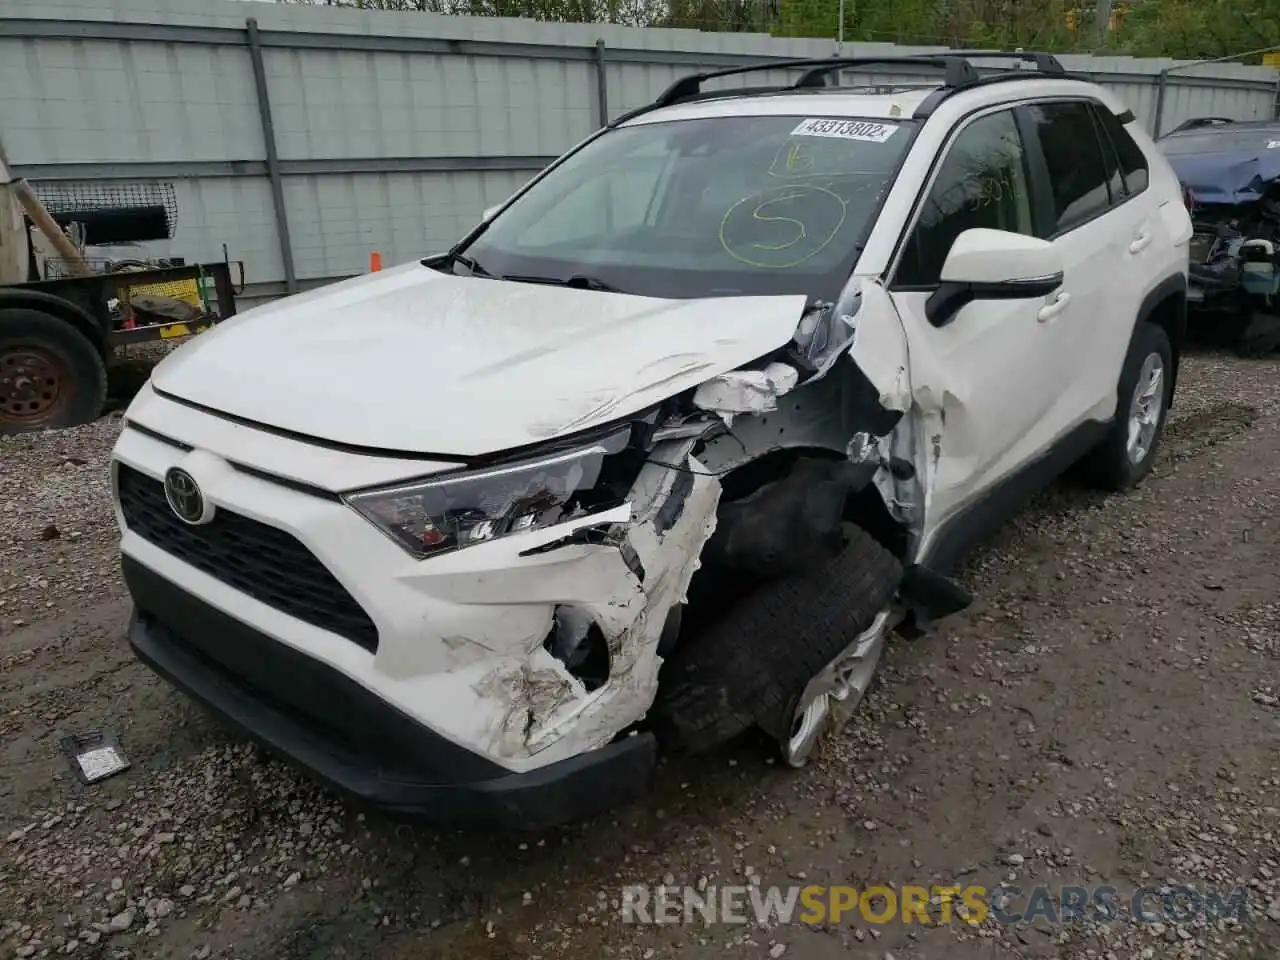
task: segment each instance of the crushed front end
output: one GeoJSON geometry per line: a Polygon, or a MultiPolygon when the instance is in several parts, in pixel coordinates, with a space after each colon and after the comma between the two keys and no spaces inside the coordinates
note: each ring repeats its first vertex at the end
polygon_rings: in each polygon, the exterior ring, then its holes
{"type": "MultiPolygon", "coordinates": [[[[806,309],[791,343],[605,423],[510,452],[462,461],[347,447],[232,418],[149,385],[134,400],[115,451],[113,473],[125,577],[136,608],[129,639],[138,656],[171,682],[276,752],[371,806],[437,821],[536,828],[587,816],[644,792],[659,745],[654,726],[664,666],[720,604],[691,609],[691,587],[704,562],[750,572],[754,581],[797,576],[839,554],[850,521],[894,574],[880,585],[882,603],[897,590],[898,561],[918,532],[921,499],[902,330],[881,286],[858,281],[838,301],[806,309]]],[[[888,620],[878,617],[874,650],[877,658],[888,620]]]]}
{"type": "Polygon", "coordinates": [[[1231,343],[1243,354],[1261,354],[1280,347],[1280,182],[1280,127],[1274,124],[1228,123],[1189,127],[1159,141],[1184,187],[1184,200],[1193,219],[1188,296],[1190,314],[1202,334],[1231,343]]]}
{"type": "Polygon", "coordinates": [[[279,752],[371,805],[445,821],[481,821],[535,827],[585,815],[643,792],[654,760],[654,737],[633,728],[652,700],[660,660],[655,652],[672,609],[681,602],[714,524],[720,487],[689,455],[692,439],[660,440],[644,418],[528,456],[472,470],[418,462],[389,469],[425,473],[423,479],[340,495],[298,477],[299,466],[342,470],[344,454],[277,437],[256,446],[246,429],[173,402],[147,389],[132,407],[113,462],[125,577],[137,609],[129,638],[139,657],[180,688],[279,752]],[[205,513],[183,517],[184,489],[199,491],[205,513]]]}

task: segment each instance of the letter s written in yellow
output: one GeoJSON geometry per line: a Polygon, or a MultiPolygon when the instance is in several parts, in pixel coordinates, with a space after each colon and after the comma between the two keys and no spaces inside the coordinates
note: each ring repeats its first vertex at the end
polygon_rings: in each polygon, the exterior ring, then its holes
{"type": "Polygon", "coordinates": [[[969,886],[964,889],[962,899],[968,913],[965,919],[969,924],[976,925],[981,924],[987,917],[989,910],[986,898],[988,892],[986,888],[981,886],[969,886]]]}
{"type": "Polygon", "coordinates": [[[799,919],[802,923],[814,925],[824,923],[826,918],[826,905],[823,898],[824,888],[820,886],[813,885],[803,888],[800,898],[803,909],[799,919]]]}

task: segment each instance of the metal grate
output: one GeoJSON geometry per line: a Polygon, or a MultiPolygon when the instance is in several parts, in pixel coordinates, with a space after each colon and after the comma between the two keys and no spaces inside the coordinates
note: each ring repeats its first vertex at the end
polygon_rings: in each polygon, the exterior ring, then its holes
{"type": "Polygon", "coordinates": [[[158,209],[163,218],[169,239],[173,238],[177,222],[178,211],[175,186],[172,182],[144,181],[130,182],[65,181],[35,181],[30,184],[33,191],[52,216],[60,222],[79,213],[102,211],[141,210],[158,209]]]}
{"type": "MultiPolygon", "coordinates": [[[[41,273],[44,279],[51,280],[70,278],[78,275],[75,271],[71,262],[61,257],[50,257],[44,259],[41,273]]],[[[113,261],[108,258],[82,257],[82,261],[92,274],[106,274],[111,272],[111,266],[113,261]]]]}
{"type": "Polygon", "coordinates": [[[371,652],[377,652],[378,631],[366,612],[311,551],[289,533],[225,509],[219,509],[211,522],[195,527],[180,520],[169,507],[161,482],[119,463],[118,486],[122,511],[128,529],[165,551],[243,593],[293,617],[342,636],[371,652]]]}

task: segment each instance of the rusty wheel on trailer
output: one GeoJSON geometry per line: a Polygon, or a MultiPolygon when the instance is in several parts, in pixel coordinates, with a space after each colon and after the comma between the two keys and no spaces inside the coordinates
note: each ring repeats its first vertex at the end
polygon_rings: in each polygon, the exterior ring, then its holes
{"type": "Polygon", "coordinates": [[[0,435],[70,426],[91,421],[101,413],[106,391],[107,379],[102,357],[93,343],[71,324],[43,311],[22,308],[0,309],[0,435]]]}
{"type": "Polygon", "coordinates": [[[38,426],[60,415],[70,399],[72,374],[65,358],[53,351],[38,345],[26,346],[19,344],[8,348],[0,357],[0,417],[15,427],[30,425],[38,426]]]}

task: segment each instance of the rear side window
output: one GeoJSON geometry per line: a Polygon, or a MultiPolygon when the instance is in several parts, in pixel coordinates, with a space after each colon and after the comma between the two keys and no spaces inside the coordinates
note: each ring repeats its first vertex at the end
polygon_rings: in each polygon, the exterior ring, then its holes
{"type": "Polygon", "coordinates": [[[1095,108],[1095,114],[1118,159],[1121,174],[1129,195],[1136,195],[1147,188],[1149,181],[1149,169],[1146,157],[1142,150],[1117,117],[1109,110],[1104,107],[1095,108]]]}
{"type": "Polygon", "coordinates": [[[1103,151],[1088,105],[1084,102],[1063,101],[1029,105],[1026,111],[1039,142],[1046,165],[1053,197],[1055,218],[1051,235],[1060,234],[1088,222],[1108,210],[1111,203],[1103,151]]]}

